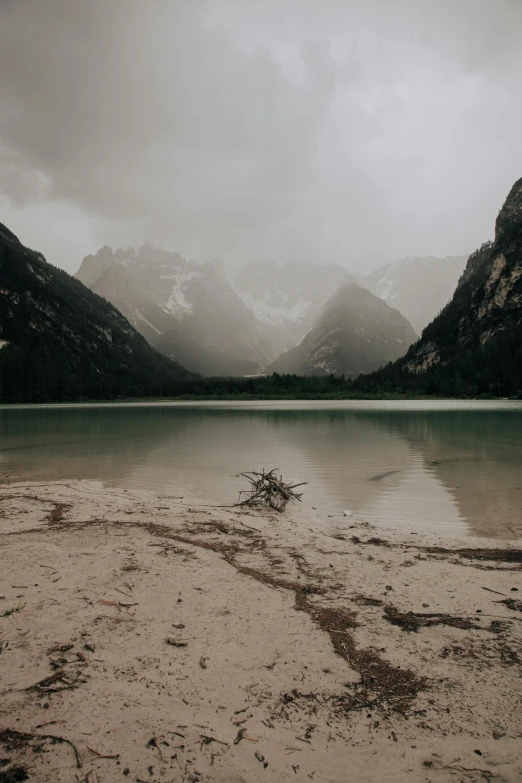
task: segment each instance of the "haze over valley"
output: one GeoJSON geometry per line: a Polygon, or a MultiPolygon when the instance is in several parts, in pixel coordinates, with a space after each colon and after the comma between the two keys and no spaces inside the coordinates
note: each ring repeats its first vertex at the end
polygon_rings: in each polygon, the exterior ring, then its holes
{"type": "MultiPolygon", "coordinates": [[[[378,296],[382,301],[379,312],[400,308],[414,315],[419,331],[450,299],[466,260],[462,257],[447,259],[408,259],[380,269],[367,278],[353,275],[340,266],[298,263],[246,265],[230,282],[221,260],[199,264],[146,242],[142,247],[115,250],[106,247],[84,258],[76,277],[119,309],[153,346],[188,369],[206,375],[242,375],[262,372],[286,351],[297,346],[320,322],[326,309],[332,310],[333,298],[348,313],[353,305],[338,298],[347,283],[354,291],[351,300],[369,324],[374,324],[378,296]],[[439,290],[432,290],[434,277],[439,290]]],[[[353,366],[352,371],[341,362],[330,362],[327,369],[311,365],[305,372],[357,375],[364,368],[369,371],[403,354],[417,336],[411,327],[398,337],[400,349],[395,345],[372,352],[374,336],[368,332],[362,340],[369,348],[367,360],[353,366]]]]}

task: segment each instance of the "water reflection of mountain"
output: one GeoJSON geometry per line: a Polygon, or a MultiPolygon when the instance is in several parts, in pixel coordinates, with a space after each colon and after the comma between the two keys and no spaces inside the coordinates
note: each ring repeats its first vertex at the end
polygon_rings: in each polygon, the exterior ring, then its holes
{"type": "Polygon", "coordinates": [[[113,482],[124,480],[137,465],[147,463],[151,453],[162,439],[171,439],[188,424],[183,418],[172,419],[161,408],[97,406],[69,406],[61,408],[44,408],[0,409],[0,461],[3,477],[9,480],[104,479],[113,482]],[[164,426],[165,418],[169,419],[168,425],[164,426]]]}
{"type": "Polygon", "coordinates": [[[522,537],[522,411],[454,411],[449,412],[439,411],[426,411],[407,414],[394,414],[390,416],[390,427],[407,439],[414,449],[421,453],[425,464],[451,492],[457,502],[461,515],[468,523],[471,533],[479,536],[522,537]]]}
{"type": "MultiPolygon", "coordinates": [[[[217,409],[186,409],[180,412],[185,425],[183,431],[173,427],[165,438],[165,431],[171,426],[164,420],[164,437],[158,441],[146,460],[137,462],[132,471],[132,483],[142,486],[156,485],[161,476],[165,488],[188,491],[197,496],[226,502],[234,499],[243,484],[233,477],[243,470],[277,467],[290,480],[301,480],[310,482],[305,494],[305,506],[322,505],[328,500],[336,510],[358,507],[377,493],[380,486],[367,480],[374,475],[387,471],[390,464],[405,470],[411,462],[411,449],[406,439],[392,433],[386,428],[359,421],[355,414],[349,420],[344,412],[308,411],[264,411],[217,409]]],[[[394,477],[385,482],[393,484],[394,477]]]]}
{"type": "Polygon", "coordinates": [[[285,412],[275,418],[270,414],[272,426],[277,430],[284,430],[284,439],[306,455],[303,461],[314,481],[318,475],[327,489],[322,498],[329,496],[337,508],[348,508],[359,517],[377,524],[402,527],[412,530],[431,529],[462,531],[464,525],[455,499],[435,472],[427,467],[418,444],[413,444],[401,427],[396,425],[389,413],[353,411],[326,411],[285,412]]]}
{"type": "Polygon", "coordinates": [[[290,480],[302,480],[310,482],[305,492],[304,507],[309,509],[313,506],[339,513],[348,507],[354,514],[375,523],[419,530],[434,527],[442,530],[461,530],[463,523],[454,499],[434,472],[426,468],[422,458],[402,432],[391,426],[387,417],[361,417],[360,413],[343,411],[198,409],[183,412],[189,422],[183,437],[176,441],[165,439],[158,444],[147,462],[136,465],[131,482],[144,486],[154,485],[158,481],[160,466],[171,466],[164,489],[188,492],[197,496],[231,502],[242,483],[232,477],[243,470],[276,467],[290,480]]]}
{"type": "Polygon", "coordinates": [[[508,537],[522,534],[521,504],[522,412],[355,409],[260,410],[244,408],[184,408],[154,405],[148,406],[39,408],[0,410],[0,460],[3,475],[11,479],[97,478],[110,484],[150,489],[161,494],[185,494],[225,503],[234,501],[241,482],[228,477],[247,469],[278,467],[287,478],[309,481],[304,503],[339,512],[347,507],[359,516],[381,524],[444,531],[461,529],[465,519],[472,534],[508,537]]]}
{"type": "Polygon", "coordinates": [[[449,411],[410,410],[350,411],[261,411],[252,415],[262,417],[278,436],[279,447],[294,461],[299,453],[300,476],[311,476],[313,481],[320,479],[323,500],[326,492],[342,505],[373,521],[400,525],[405,522],[415,529],[432,525],[435,529],[460,531],[465,520],[471,535],[510,538],[522,535],[522,411],[490,410],[459,410],[454,408],[449,411]]]}

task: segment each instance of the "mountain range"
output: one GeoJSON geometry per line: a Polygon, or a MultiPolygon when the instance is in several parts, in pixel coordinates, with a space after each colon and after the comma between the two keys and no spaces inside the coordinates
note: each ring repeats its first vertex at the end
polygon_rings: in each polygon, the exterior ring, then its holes
{"type": "Polygon", "coordinates": [[[107,247],[84,259],[76,276],[94,291],[115,305],[138,331],[159,351],[192,371],[209,375],[241,375],[258,372],[276,356],[268,338],[261,331],[253,313],[233,289],[224,274],[222,263],[218,261],[202,264],[187,260],[177,253],[158,248],[147,242],[137,250],[132,248],[113,251],[107,247]]]}
{"type": "MultiPolygon", "coordinates": [[[[245,267],[230,285],[220,261],[200,265],[146,242],[139,250],[102,248],[95,256],[86,256],[75,279],[47,262],[41,254],[24,246],[10,230],[0,224],[0,401],[29,402],[203,393],[197,389],[240,389],[236,381],[204,382],[190,371],[227,376],[264,374],[263,393],[269,392],[271,373],[315,375],[331,378],[345,374],[333,384],[356,393],[397,391],[444,395],[522,394],[522,178],[514,184],[497,218],[494,241],[486,243],[469,257],[449,303],[442,305],[458,275],[463,257],[404,259],[358,280],[338,266],[265,264],[245,267]],[[420,332],[429,309],[441,311],[423,328],[419,340],[404,313],[408,313],[420,332]],[[389,303],[401,304],[402,312],[389,303]]],[[[255,393],[255,378],[244,386],[255,393]]]]}
{"type": "Polygon", "coordinates": [[[184,369],[157,353],[115,307],[69,275],[46,262],[42,254],[25,247],[11,231],[0,223],[0,400],[4,402],[24,402],[57,401],[86,398],[105,399],[121,396],[142,396],[161,393],[178,393],[180,382],[190,377],[184,369]]]}
{"type": "Polygon", "coordinates": [[[344,282],[355,279],[342,267],[332,264],[324,266],[319,264],[291,263],[281,264],[268,262],[246,265],[235,277],[233,286],[245,304],[253,313],[261,331],[270,340],[277,355],[297,345],[313,327],[320,316],[326,303],[344,282]]]}
{"type": "MultiPolygon", "coordinates": [[[[298,263],[277,264],[270,262],[246,265],[229,284],[221,262],[199,264],[146,242],[143,247],[113,250],[107,247],[84,259],[77,274],[79,279],[117,307],[146,339],[163,354],[192,371],[206,375],[254,375],[286,366],[283,354],[301,345],[306,336],[311,336],[299,352],[303,357],[306,345],[313,345],[316,358],[321,350],[317,341],[322,333],[327,341],[331,327],[324,328],[332,313],[324,320],[326,305],[345,284],[357,284],[402,313],[411,313],[419,333],[429,313],[436,314],[450,297],[464,263],[463,256],[444,259],[407,259],[385,266],[368,276],[356,278],[341,266],[298,263]]],[[[377,331],[369,331],[364,338],[369,347],[368,356],[375,357],[370,364],[357,361],[352,365],[370,370],[380,366],[374,361],[387,362],[397,357],[397,345],[404,351],[411,342],[411,334],[373,347],[370,342],[377,337],[377,331]]],[[[372,319],[372,298],[362,294],[353,318],[364,317],[364,308],[369,306],[368,318],[372,319]]],[[[332,357],[329,366],[333,372],[344,372],[345,362],[334,368],[333,356],[339,356],[332,345],[323,347],[332,357]]],[[[310,372],[322,372],[313,357],[306,363],[310,372]]],[[[346,306],[354,307],[357,295],[345,297],[346,306]]],[[[344,342],[346,350],[354,342],[348,338],[344,342]]],[[[340,314],[340,299],[334,309],[340,314]]],[[[293,367],[295,351],[289,358],[293,367]]]]}

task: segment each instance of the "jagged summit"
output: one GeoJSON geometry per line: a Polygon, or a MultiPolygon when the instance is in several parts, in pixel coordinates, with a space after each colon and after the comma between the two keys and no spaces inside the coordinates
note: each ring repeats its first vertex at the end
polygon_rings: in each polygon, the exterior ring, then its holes
{"type": "Polygon", "coordinates": [[[300,331],[300,337],[304,336],[321,312],[326,302],[346,279],[353,279],[346,269],[334,264],[326,265],[291,262],[284,264],[278,264],[274,262],[265,262],[245,266],[237,275],[234,281],[234,288],[252,310],[259,321],[274,326],[294,326],[296,335],[300,331]]]}
{"type": "Polygon", "coordinates": [[[254,315],[227,281],[222,260],[217,258],[203,264],[188,260],[176,252],[165,250],[147,241],[136,252],[134,248],[120,249],[113,253],[110,248],[102,248],[97,254],[86,256],[76,276],[94,291],[114,304],[149,342],[170,358],[184,364],[188,369],[205,374],[228,375],[255,373],[276,357],[269,340],[260,331],[254,315]]]}
{"type": "Polygon", "coordinates": [[[502,243],[502,249],[508,253],[514,252],[520,257],[522,242],[522,177],[514,183],[496,220],[495,231],[495,239],[496,243],[502,243]]]}

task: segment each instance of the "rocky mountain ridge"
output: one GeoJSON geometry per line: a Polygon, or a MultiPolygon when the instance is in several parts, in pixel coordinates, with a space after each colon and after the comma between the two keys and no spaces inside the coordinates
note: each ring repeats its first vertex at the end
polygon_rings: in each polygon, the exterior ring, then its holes
{"type": "Polygon", "coordinates": [[[485,243],[470,256],[451,300],[438,316],[424,329],[421,339],[411,346],[405,357],[376,373],[357,380],[356,388],[364,392],[396,391],[447,396],[515,396],[522,399],[522,177],[512,187],[496,219],[494,241],[485,243]]]}
{"type": "Polygon", "coordinates": [[[270,342],[260,331],[254,315],[230,285],[224,274],[222,263],[218,261],[200,264],[187,260],[176,252],[163,250],[147,242],[137,251],[133,248],[113,250],[105,246],[94,256],[86,256],[76,276],[99,294],[114,304],[149,342],[169,358],[184,364],[188,369],[205,374],[244,374],[257,372],[276,356],[270,342]]]}
{"type": "Polygon", "coordinates": [[[100,249],[97,254],[86,256],[75,276],[100,295],[111,301],[119,297],[118,308],[128,308],[135,327],[141,332],[151,337],[162,333],[165,318],[169,320],[173,316],[180,320],[194,309],[194,305],[201,296],[201,281],[210,275],[214,288],[223,271],[216,265],[199,265],[186,259],[176,252],[164,250],[146,241],[137,251],[132,246],[126,249],[118,248],[114,253],[108,245],[100,249]],[[147,319],[148,314],[152,316],[152,322],[147,319]]]}
{"type": "Polygon", "coordinates": [[[496,220],[494,241],[485,243],[480,249],[471,255],[451,301],[438,317],[425,330],[422,338],[411,350],[404,361],[409,372],[422,372],[439,363],[445,363],[465,351],[485,346],[488,342],[504,333],[508,334],[522,325],[522,179],[519,179],[513,186],[496,220]]]}
{"type": "Polygon", "coordinates": [[[385,301],[377,297],[368,290],[348,281],[326,303],[323,314],[299,345],[286,352],[267,368],[267,373],[272,372],[306,375],[345,375],[352,378],[371,371],[403,355],[416,337],[413,328],[399,311],[388,306],[385,301]]]}

